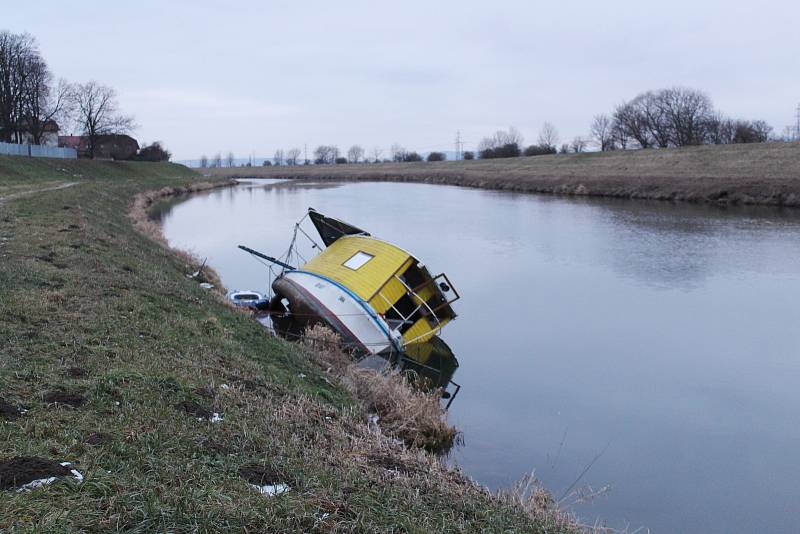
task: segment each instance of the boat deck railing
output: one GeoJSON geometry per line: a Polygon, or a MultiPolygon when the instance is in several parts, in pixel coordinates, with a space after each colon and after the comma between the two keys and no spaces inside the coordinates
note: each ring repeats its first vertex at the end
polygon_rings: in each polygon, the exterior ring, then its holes
{"type": "Polygon", "coordinates": [[[402,320],[401,324],[413,324],[412,317],[424,308],[427,316],[432,318],[436,325],[432,325],[432,330],[422,334],[412,339],[405,341],[406,345],[431,334],[438,334],[441,330],[441,321],[436,312],[458,300],[460,296],[444,273],[442,273],[415,288],[411,288],[401,277],[396,274],[394,276],[404,287],[408,296],[414,301],[418,303],[417,307],[413,311],[407,315],[402,314],[392,302],[380,291],[377,293],[402,320]],[[444,296],[443,294],[452,292],[456,297],[449,299],[445,297],[443,302],[437,306],[433,308],[419,294],[420,290],[432,285],[434,286],[434,293],[444,296]]]}

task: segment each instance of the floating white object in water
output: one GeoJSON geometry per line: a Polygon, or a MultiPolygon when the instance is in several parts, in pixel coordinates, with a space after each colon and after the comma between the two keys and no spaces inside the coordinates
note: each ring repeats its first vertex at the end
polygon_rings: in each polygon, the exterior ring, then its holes
{"type": "Polygon", "coordinates": [[[261,486],[254,484],[249,485],[257,490],[258,490],[260,494],[270,496],[274,496],[282,494],[289,491],[290,489],[288,485],[284,484],[267,485],[261,486]]]}

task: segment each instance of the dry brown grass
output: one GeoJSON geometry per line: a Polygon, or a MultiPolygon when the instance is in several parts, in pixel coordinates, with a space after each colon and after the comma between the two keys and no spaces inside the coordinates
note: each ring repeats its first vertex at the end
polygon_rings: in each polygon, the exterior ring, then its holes
{"type": "Polygon", "coordinates": [[[205,169],[205,174],[235,178],[291,178],[325,180],[409,181],[521,192],[668,200],[800,206],[800,143],[765,143],[759,144],[691,147],[676,149],[622,151],[467,161],[341,165],[277,166],[268,167],[205,169]]]}
{"type": "Polygon", "coordinates": [[[601,531],[595,527],[589,527],[582,525],[574,516],[562,508],[549,491],[543,486],[534,473],[529,473],[510,488],[502,489],[497,492],[498,499],[525,511],[528,516],[535,521],[554,526],[559,530],[571,531],[584,530],[595,532],[601,531]]]}
{"type": "Polygon", "coordinates": [[[378,416],[378,424],[382,431],[403,441],[408,446],[438,453],[448,451],[457,440],[459,434],[455,427],[447,423],[446,412],[441,406],[439,390],[423,391],[413,387],[406,376],[388,367],[383,371],[356,367],[353,358],[342,349],[340,337],[323,325],[316,325],[306,330],[301,344],[312,359],[328,372],[336,376],[351,394],[360,401],[367,412],[378,416]]]}

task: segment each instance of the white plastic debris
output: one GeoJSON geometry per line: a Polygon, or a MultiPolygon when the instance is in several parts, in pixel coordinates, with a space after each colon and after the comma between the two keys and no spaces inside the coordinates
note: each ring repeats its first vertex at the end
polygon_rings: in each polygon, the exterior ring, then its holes
{"type": "Polygon", "coordinates": [[[250,484],[250,486],[259,491],[260,494],[270,496],[274,496],[282,494],[289,491],[290,489],[288,485],[284,484],[267,485],[261,486],[254,484],[250,484]]]}
{"type": "Polygon", "coordinates": [[[47,478],[34,480],[20,487],[16,491],[17,493],[31,491],[34,489],[45,486],[51,484],[57,480],[57,477],[51,477],[47,478]]]}
{"type": "Polygon", "coordinates": [[[221,384],[220,387],[222,389],[226,389],[224,390],[230,389],[230,386],[227,384],[221,384]]]}
{"type": "Polygon", "coordinates": [[[213,413],[211,418],[209,422],[214,423],[221,422],[223,419],[221,415],[217,413],[213,413]]]}
{"type": "MultiPolygon", "coordinates": [[[[76,479],[79,483],[83,481],[83,476],[81,473],[74,469],[70,469],[71,473],[76,479]]],[[[61,465],[65,467],[67,467],[71,466],[71,462],[62,462],[61,465]]]]}
{"type": "Polygon", "coordinates": [[[304,378],[307,376],[303,373],[299,373],[297,376],[302,379],[303,378],[304,378]]]}
{"type": "Polygon", "coordinates": [[[367,425],[369,430],[380,433],[380,428],[378,424],[380,417],[376,414],[369,414],[367,420],[367,425]]]}
{"type": "MultiPolygon", "coordinates": [[[[50,477],[46,478],[34,480],[16,489],[16,493],[32,491],[37,488],[43,487],[51,484],[58,480],[58,477],[50,477]]],[[[81,473],[74,469],[70,469],[71,474],[75,478],[77,482],[82,482],[84,477],[81,473]]],[[[60,465],[67,467],[71,466],[71,462],[62,462],[60,465]]]]}
{"type": "Polygon", "coordinates": [[[210,289],[214,288],[214,285],[206,282],[199,284],[201,288],[206,289],[210,289]]]}

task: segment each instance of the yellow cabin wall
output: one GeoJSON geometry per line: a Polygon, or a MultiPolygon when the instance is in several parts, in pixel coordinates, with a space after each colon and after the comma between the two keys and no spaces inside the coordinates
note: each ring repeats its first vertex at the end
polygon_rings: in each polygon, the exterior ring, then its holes
{"type": "MultiPolygon", "coordinates": [[[[386,283],[375,295],[369,302],[372,307],[379,313],[384,314],[390,309],[391,305],[397,302],[400,298],[406,294],[406,288],[398,279],[393,276],[386,283]]],[[[402,274],[414,260],[408,259],[396,273],[402,274]]]]}
{"type": "Polygon", "coordinates": [[[426,319],[420,319],[402,335],[404,343],[421,343],[427,341],[436,334],[437,334],[439,329],[449,322],[449,319],[442,320],[437,326],[432,328],[426,319]]]}
{"type": "Polygon", "coordinates": [[[373,238],[358,236],[346,236],[339,239],[303,266],[302,270],[313,272],[330,278],[342,284],[350,289],[363,299],[371,302],[373,297],[392,277],[410,258],[409,254],[396,246],[373,238]],[[342,265],[360,250],[375,257],[355,271],[342,265]]]}
{"type": "MultiPolygon", "coordinates": [[[[403,250],[391,244],[374,238],[359,236],[346,236],[340,238],[319,254],[301,267],[301,269],[328,277],[344,285],[370,304],[375,311],[384,315],[396,301],[406,294],[406,286],[393,275],[405,272],[416,260],[403,250]],[[354,270],[342,265],[359,251],[372,255],[372,259],[358,269],[354,270]]],[[[404,343],[421,343],[427,341],[437,333],[450,319],[445,319],[432,328],[426,318],[421,318],[403,333],[404,343]]],[[[423,303],[434,295],[434,288],[426,286],[417,293],[422,300],[415,298],[417,304],[423,303]]]]}

